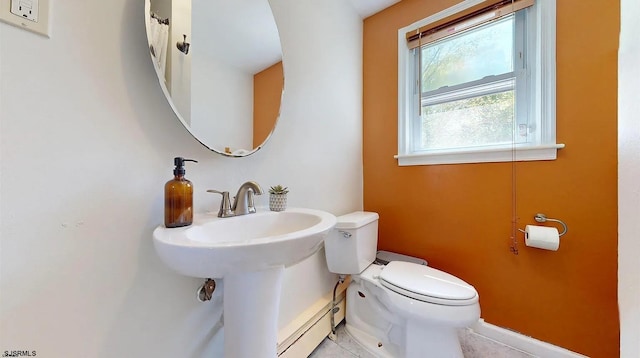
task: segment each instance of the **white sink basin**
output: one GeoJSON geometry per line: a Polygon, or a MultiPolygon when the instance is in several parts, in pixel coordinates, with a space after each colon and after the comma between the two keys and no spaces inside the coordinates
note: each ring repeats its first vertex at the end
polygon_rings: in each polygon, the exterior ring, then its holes
{"type": "Polygon", "coordinates": [[[230,273],[259,271],[279,266],[290,266],[310,256],[320,248],[327,233],[336,223],[335,215],[322,211],[307,209],[289,209],[282,212],[265,211],[229,218],[219,218],[214,214],[195,215],[193,224],[189,227],[168,229],[162,226],[156,228],[153,234],[155,248],[162,261],[171,268],[180,273],[188,276],[206,278],[222,278],[230,273]]]}
{"type": "Polygon", "coordinates": [[[336,224],[336,217],[330,213],[308,209],[289,209],[282,212],[265,211],[231,218],[219,218],[214,214],[195,215],[193,224],[188,227],[167,229],[163,225],[153,231],[154,245],[162,261],[171,268],[184,275],[203,278],[223,278],[224,332],[224,356],[235,358],[275,358],[277,354],[277,323],[282,279],[285,267],[299,262],[315,253],[322,246],[324,238],[336,224]]]}

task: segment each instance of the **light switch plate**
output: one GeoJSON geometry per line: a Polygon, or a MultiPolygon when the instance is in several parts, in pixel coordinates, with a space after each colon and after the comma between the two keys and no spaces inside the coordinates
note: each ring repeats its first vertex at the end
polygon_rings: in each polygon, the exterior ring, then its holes
{"type": "Polygon", "coordinates": [[[50,0],[22,0],[23,6],[20,10],[20,0],[0,0],[0,21],[4,22],[23,29],[34,32],[50,38],[50,0]],[[32,9],[30,14],[28,8],[29,3],[33,6],[37,5],[37,9],[32,9]],[[13,13],[12,8],[17,14],[13,13]]]}

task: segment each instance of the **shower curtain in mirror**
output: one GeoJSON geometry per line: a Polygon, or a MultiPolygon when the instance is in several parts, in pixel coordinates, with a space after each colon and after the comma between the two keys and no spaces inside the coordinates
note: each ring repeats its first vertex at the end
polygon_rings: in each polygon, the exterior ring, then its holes
{"type": "Polygon", "coordinates": [[[150,49],[151,53],[153,56],[156,68],[161,75],[162,73],[162,78],[165,78],[165,72],[169,31],[169,25],[167,20],[158,19],[158,18],[152,15],[150,23],[150,42],[151,40],[150,49]]]}

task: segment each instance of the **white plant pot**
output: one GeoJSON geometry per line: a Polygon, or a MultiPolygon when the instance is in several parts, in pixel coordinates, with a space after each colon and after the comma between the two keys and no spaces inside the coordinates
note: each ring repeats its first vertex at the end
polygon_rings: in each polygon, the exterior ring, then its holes
{"type": "Polygon", "coordinates": [[[286,210],[287,204],[287,194],[270,194],[269,201],[269,207],[271,211],[277,211],[277,212],[286,210]]]}

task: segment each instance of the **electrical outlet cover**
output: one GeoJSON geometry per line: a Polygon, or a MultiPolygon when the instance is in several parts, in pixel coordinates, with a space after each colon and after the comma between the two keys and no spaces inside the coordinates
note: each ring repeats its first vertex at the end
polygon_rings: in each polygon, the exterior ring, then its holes
{"type": "Polygon", "coordinates": [[[51,0],[0,0],[0,21],[4,22],[19,28],[29,31],[37,33],[46,37],[50,37],[50,4],[51,0]],[[30,15],[28,5],[32,5],[30,15]],[[27,12],[26,16],[23,16],[23,12],[27,12]]]}
{"type": "Polygon", "coordinates": [[[38,11],[39,7],[38,0],[11,0],[11,13],[12,13],[18,16],[21,16],[26,19],[34,22],[38,22],[38,11]]]}

